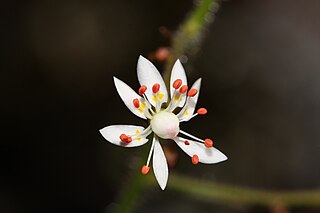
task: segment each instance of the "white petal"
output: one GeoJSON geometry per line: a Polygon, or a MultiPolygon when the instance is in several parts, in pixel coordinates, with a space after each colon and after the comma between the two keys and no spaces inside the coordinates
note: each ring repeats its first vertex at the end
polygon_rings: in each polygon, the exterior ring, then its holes
{"type": "Polygon", "coordinates": [[[119,146],[130,147],[135,147],[140,146],[148,142],[148,139],[147,139],[143,137],[137,139],[131,140],[133,141],[129,143],[125,143],[121,141],[119,137],[120,137],[121,134],[132,135],[136,133],[136,131],[139,131],[140,132],[144,130],[144,127],[131,125],[111,125],[99,130],[103,137],[108,141],[114,144],[119,146]]]}
{"type": "Polygon", "coordinates": [[[122,81],[115,77],[114,78],[114,83],[118,93],[121,98],[130,111],[136,115],[141,118],[146,119],[146,118],[143,112],[138,110],[133,104],[133,99],[135,99],[137,98],[140,102],[141,103],[145,102],[144,98],[143,98],[137,94],[134,90],[125,83],[122,81]]]}
{"type": "Polygon", "coordinates": [[[137,72],[138,78],[140,85],[144,85],[148,88],[147,89],[145,93],[150,103],[154,106],[155,106],[154,95],[152,91],[152,89],[153,85],[157,83],[160,85],[159,96],[163,98],[160,99],[162,104],[163,103],[167,102],[168,96],[166,86],[159,72],[153,64],[148,60],[142,56],[140,56],[138,60],[137,68],[137,72]]]}
{"type": "Polygon", "coordinates": [[[186,106],[185,110],[181,111],[178,115],[179,119],[181,119],[183,121],[187,121],[191,119],[193,114],[195,110],[199,95],[200,91],[201,82],[201,78],[199,78],[192,86],[190,89],[196,89],[198,91],[196,95],[187,99],[186,106]]]}
{"type": "MultiPolygon", "coordinates": [[[[170,83],[170,88],[171,100],[173,96],[173,94],[175,90],[172,86],[175,80],[180,79],[182,80],[182,85],[187,85],[187,79],[185,71],[179,59],[175,62],[175,63],[172,70],[171,74],[170,83]]],[[[185,103],[186,97],[187,96],[182,96],[182,100],[180,102],[178,106],[181,107],[183,107],[185,103]]]]}
{"type": "Polygon", "coordinates": [[[208,148],[202,143],[197,142],[192,140],[181,138],[182,137],[178,137],[174,138],[174,140],[181,149],[191,157],[194,155],[198,155],[199,159],[199,162],[206,164],[211,164],[216,163],[227,160],[227,158],[224,154],[214,147],[208,148]],[[189,141],[189,145],[186,145],[184,142],[187,140],[189,141]]]}
{"type": "Polygon", "coordinates": [[[157,137],[155,136],[153,140],[155,141],[153,156],[153,170],[156,178],[162,190],[164,190],[166,186],[168,178],[168,167],[165,155],[157,137]]]}

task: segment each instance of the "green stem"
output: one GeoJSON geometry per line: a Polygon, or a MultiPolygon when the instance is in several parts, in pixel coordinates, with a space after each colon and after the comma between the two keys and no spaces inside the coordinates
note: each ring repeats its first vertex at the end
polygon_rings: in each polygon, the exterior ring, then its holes
{"type": "Polygon", "coordinates": [[[139,201],[140,194],[141,194],[146,186],[145,181],[143,176],[140,172],[140,170],[137,170],[131,178],[129,182],[124,185],[125,186],[122,191],[120,198],[118,201],[118,205],[116,211],[118,213],[123,213],[132,212],[136,207],[136,205],[139,201]]]}
{"type": "MultiPolygon", "coordinates": [[[[201,181],[172,174],[170,176],[168,187],[169,190],[174,190],[182,194],[208,202],[223,203],[230,205],[230,204],[255,205],[259,205],[269,207],[274,207],[278,205],[289,207],[320,207],[320,189],[291,191],[273,191],[243,187],[229,185],[205,181],[201,181]]],[[[147,182],[151,185],[156,185],[155,181],[149,178],[147,182]]]]}
{"type": "Polygon", "coordinates": [[[172,67],[176,59],[183,55],[185,55],[187,51],[190,53],[192,49],[198,47],[203,37],[204,31],[212,19],[214,14],[214,8],[218,1],[219,0],[203,0],[199,2],[199,3],[190,14],[184,22],[179,28],[174,38],[173,39],[172,50],[167,62],[165,70],[163,74],[165,82],[169,82],[172,67]]]}

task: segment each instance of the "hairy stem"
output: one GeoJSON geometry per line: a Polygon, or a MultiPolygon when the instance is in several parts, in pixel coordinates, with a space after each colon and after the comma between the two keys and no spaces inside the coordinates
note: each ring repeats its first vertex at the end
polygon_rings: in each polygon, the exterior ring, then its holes
{"type": "Polygon", "coordinates": [[[178,29],[176,34],[173,39],[172,50],[166,64],[164,73],[163,74],[165,82],[169,82],[172,67],[176,59],[183,55],[186,55],[187,51],[189,55],[196,52],[196,48],[200,46],[199,45],[203,37],[204,32],[209,23],[213,20],[214,13],[216,9],[218,4],[217,5],[218,0],[203,0],[199,1],[197,5],[187,18],[178,29]]]}

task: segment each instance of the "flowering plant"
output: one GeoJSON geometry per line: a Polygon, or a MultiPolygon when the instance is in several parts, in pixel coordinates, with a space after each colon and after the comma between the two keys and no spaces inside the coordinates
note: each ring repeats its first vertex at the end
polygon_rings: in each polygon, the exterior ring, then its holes
{"type": "Polygon", "coordinates": [[[141,169],[142,174],[147,174],[150,169],[149,165],[152,156],[153,160],[153,170],[156,178],[162,190],[164,190],[166,186],[168,178],[168,168],[166,158],[158,138],[167,139],[172,139],[184,152],[190,156],[193,164],[203,163],[208,164],[217,163],[228,159],[225,155],[213,146],[214,144],[212,140],[208,138],[203,140],[179,129],[180,122],[186,122],[198,115],[202,115],[207,113],[206,108],[200,108],[194,114],[199,94],[201,82],[201,77],[194,83],[188,92],[187,78],[183,67],[179,60],[176,61],[171,72],[170,85],[170,98],[164,82],[159,72],[153,64],[145,58],[140,56],[138,61],[137,70],[138,79],[141,86],[138,91],[138,94],[126,84],[122,81],[114,77],[115,86],[121,98],[130,111],[139,117],[149,121],[149,126],[146,128],[140,126],[128,125],[114,125],[108,126],[100,130],[100,132],[106,140],[116,145],[127,147],[135,147],[143,145],[148,142],[147,136],[154,132],[153,138],[146,164],[141,169]],[[194,140],[188,139],[178,136],[179,133],[194,140]],[[178,113],[174,112],[179,108],[178,113]],[[169,99],[171,100],[168,104],[169,99]]]}

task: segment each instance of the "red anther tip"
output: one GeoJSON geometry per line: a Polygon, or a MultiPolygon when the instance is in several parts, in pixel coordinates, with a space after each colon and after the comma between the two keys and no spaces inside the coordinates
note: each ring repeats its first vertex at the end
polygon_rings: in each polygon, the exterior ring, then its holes
{"type": "Polygon", "coordinates": [[[187,85],[183,85],[180,89],[179,91],[182,95],[183,94],[188,90],[188,86],[187,85]]]}
{"type": "Polygon", "coordinates": [[[134,99],[133,100],[133,105],[137,108],[141,107],[140,106],[140,103],[138,99],[136,98],[134,99]]]}
{"type": "Polygon", "coordinates": [[[150,167],[149,167],[145,165],[144,165],[141,170],[141,173],[144,175],[148,174],[148,173],[150,169],[150,167]]]}
{"type": "Polygon", "coordinates": [[[132,138],[127,136],[126,134],[121,134],[120,137],[119,137],[122,142],[128,143],[132,142],[132,138]]]}
{"type": "Polygon", "coordinates": [[[207,109],[203,108],[199,108],[197,111],[198,114],[203,115],[207,114],[207,109]]]}
{"type": "Polygon", "coordinates": [[[199,159],[198,155],[193,155],[192,158],[192,162],[194,165],[198,164],[199,160],[199,159]]]}
{"type": "Polygon", "coordinates": [[[127,135],[123,134],[122,133],[119,137],[122,142],[126,142],[128,138],[127,135]]]}
{"type": "Polygon", "coordinates": [[[128,143],[132,142],[132,138],[130,137],[129,136],[125,142],[128,143]]]}
{"type": "Polygon", "coordinates": [[[157,93],[158,92],[160,88],[160,84],[157,83],[153,85],[152,89],[153,93],[157,93]]]}
{"type": "Polygon", "coordinates": [[[143,95],[147,89],[148,88],[144,85],[143,85],[139,88],[138,93],[141,95],[143,95]]]}
{"type": "Polygon", "coordinates": [[[174,81],[173,86],[176,90],[177,89],[182,85],[182,80],[180,79],[178,79],[174,81]]]}
{"type": "Polygon", "coordinates": [[[213,142],[212,140],[207,138],[208,139],[205,139],[204,145],[208,148],[212,147],[214,143],[213,142]]]}
{"type": "Polygon", "coordinates": [[[189,90],[188,95],[189,97],[193,97],[199,92],[195,89],[193,88],[189,90]]]}
{"type": "Polygon", "coordinates": [[[186,144],[184,145],[190,145],[189,141],[186,140],[184,143],[186,144]]]}

